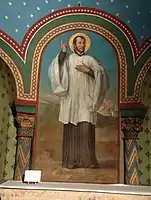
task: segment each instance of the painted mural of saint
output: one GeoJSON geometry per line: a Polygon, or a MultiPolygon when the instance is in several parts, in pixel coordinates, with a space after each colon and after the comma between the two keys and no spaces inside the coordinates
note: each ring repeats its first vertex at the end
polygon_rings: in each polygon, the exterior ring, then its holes
{"type": "Polygon", "coordinates": [[[88,35],[81,33],[75,33],[69,40],[69,44],[64,43],[64,41],[61,41],[61,51],[53,60],[49,68],[49,75],[51,82],[52,89],[54,94],[60,97],[61,100],[60,105],[59,121],[64,124],[63,139],[63,145],[62,166],[69,169],[78,168],[98,168],[99,166],[95,151],[95,127],[97,119],[97,111],[101,106],[103,102],[105,94],[108,88],[108,81],[107,76],[104,69],[97,60],[90,56],[86,54],[91,45],[91,41],[88,35]],[[68,44],[73,53],[69,55],[67,52],[68,44]]]}

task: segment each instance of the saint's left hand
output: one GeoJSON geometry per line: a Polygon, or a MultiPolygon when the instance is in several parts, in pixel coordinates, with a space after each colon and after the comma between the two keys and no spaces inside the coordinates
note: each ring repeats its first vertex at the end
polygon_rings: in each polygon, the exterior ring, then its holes
{"type": "Polygon", "coordinates": [[[83,62],[82,65],[76,65],[75,69],[76,69],[81,72],[86,73],[90,72],[89,71],[89,69],[83,62]]]}

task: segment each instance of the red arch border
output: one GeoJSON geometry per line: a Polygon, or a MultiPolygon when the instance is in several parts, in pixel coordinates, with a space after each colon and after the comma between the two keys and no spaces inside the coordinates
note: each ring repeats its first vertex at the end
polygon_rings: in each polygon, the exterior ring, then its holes
{"type": "Polygon", "coordinates": [[[113,24],[118,27],[124,32],[130,43],[132,47],[134,54],[135,61],[137,61],[143,53],[151,44],[151,37],[146,40],[140,47],[135,36],[128,26],[121,20],[110,14],[104,11],[99,10],[99,9],[83,7],[71,7],[73,8],[68,8],[59,10],[45,16],[36,22],[28,31],[25,35],[21,45],[20,45],[12,38],[4,32],[5,31],[0,30],[0,37],[16,50],[16,51],[20,56],[23,59],[25,59],[25,53],[27,49],[33,34],[34,33],[39,29],[50,21],[53,20],[57,19],[57,18],[62,16],[62,17],[73,13],[74,14],[91,14],[96,16],[101,17],[109,21],[113,24]]]}

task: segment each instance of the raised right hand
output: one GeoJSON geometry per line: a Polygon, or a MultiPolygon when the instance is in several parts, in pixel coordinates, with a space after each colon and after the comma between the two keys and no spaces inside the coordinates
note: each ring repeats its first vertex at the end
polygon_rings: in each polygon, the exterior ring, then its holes
{"type": "Polygon", "coordinates": [[[66,52],[67,50],[68,45],[69,44],[65,43],[62,39],[60,45],[63,52],[66,52]]]}

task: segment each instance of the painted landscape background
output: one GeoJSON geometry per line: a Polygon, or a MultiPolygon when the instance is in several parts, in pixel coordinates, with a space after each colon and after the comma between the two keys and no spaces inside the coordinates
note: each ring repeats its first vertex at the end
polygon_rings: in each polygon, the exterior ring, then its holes
{"type": "Polygon", "coordinates": [[[59,110],[59,105],[60,99],[54,95],[52,93],[50,81],[48,77],[48,69],[49,65],[52,60],[60,51],[60,42],[62,39],[67,43],[70,36],[76,32],[72,31],[61,35],[53,40],[47,47],[44,52],[42,60],[40,83],[40,88],[39,109],[38,114],[39,118],[38,123],[38,136],[37,149],[36,168],[42,170],[42,181],[58,181],[75,182],[108,183],[117,183],[118,173],[118,153],[119,149],[118,142],[118,72],[117,59],[114,51],[110,44],[105,40],[101,37],[93,33],[86,31],[78,31],[88,34],[91,39],[92,43],[91,47],[88,54],[96,58],[105,68],[108,75],[110,88],[107,93],[103,104],[98,112],[98,117],[96,129],[96,151],[97,157],[100,163],[100,169],[65,169],[61,167],[62,146],[63,126],[58,120],[59,110]]]}

